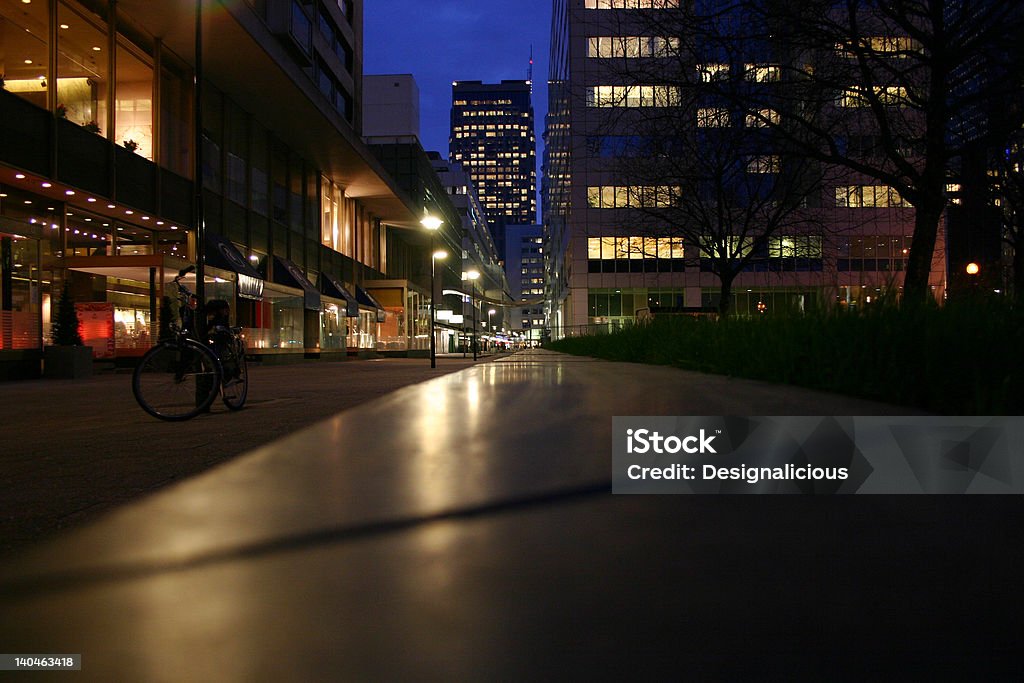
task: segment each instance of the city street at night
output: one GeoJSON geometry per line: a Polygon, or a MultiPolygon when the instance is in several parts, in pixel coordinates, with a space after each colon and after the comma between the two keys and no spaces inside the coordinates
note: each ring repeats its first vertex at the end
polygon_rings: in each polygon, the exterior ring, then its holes
{"type": "MultiPolygon", "coordinates": [[[[668,369],[527,351],[485,362],[365,402],[123,507],[11,559],[0,574],[2,641],[18,651],[82,651],[90,674],[138,680],[321,680],[342,669],[347,679],[480,679],[498,676],[551,677],[556,670],[601,677],[673,671],[758,673],[728,653],[786,661],[788,674],[869,668],[903,641],[907,657],[925,656],[919,629],[928,628],[927,647],[951,652],[945,663],[921,662],[921,672],[957,664],[957,648],[989,647],[991,671],[1003,671],[1016,635],[1000,626],[1015,620],[1020,587],[1005,592],[1023,568],[1019,547],[1002,545],[1022,522],[1014,497],[612,496],[609,475],[610,417],[633,410],[640,414],[907,414],[897,408],[802,390],[668,369]],[[942,626],[953,616],[971,630],[942,626]]],[[[258,402],[241,414],[214,414],[175,428],[182,431],[245,416],[255,421],[266,409],[258,402]]]]}
{"type": "Polygon", "coordinates": [[[164,0],[0,0],[0,679],[148,683],[376,681],[1024,681],[1024,232],[1024,3],[1001,0],[164,0]]]}

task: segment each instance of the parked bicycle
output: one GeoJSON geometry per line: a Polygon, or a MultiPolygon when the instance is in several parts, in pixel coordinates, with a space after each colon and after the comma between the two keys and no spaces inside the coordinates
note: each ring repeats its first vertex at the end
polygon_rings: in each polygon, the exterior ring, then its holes
{"type": "Polygon", "coordinates": [[[219,392],[226,407],[232,410],[242,409],[247,396],[248,380],[244,341],[241,336],[241,328],[227,326],[226,314],[220,317],[214,309],[212,324],[207,326],[206,340],[196,339],[195,319],[199,304],[197,297],[180,281],[195,269],[194,265],[180,270],[173,282],[177,289],[180,324],[171,323],[164,338],[146,353],[134,371],[132,381],[133,394],[141,407],[149,414],[160,419],[174,421],[187,420],[209,409],[219,392]]]}

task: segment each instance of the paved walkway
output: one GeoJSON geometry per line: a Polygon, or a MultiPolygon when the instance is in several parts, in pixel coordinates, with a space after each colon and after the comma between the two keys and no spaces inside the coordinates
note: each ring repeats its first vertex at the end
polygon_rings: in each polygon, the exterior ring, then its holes
{"type": "Polygon", "coordinates": [[[78,526],[114,507],[211,468],[252,449],[352,407],[358,406],[402,387],[471,366],[472,361],[444,357],[432,371],[427,359],[390,359],[337,362],[312,361],[264,367],[252,365],[250,395],[245,409],[234,414],[216,400],[211,413],[182,424],[161,422],[142,412],[131,395],[131,374],[99,374],[85,380],[49,380],[0,383],[0,412],[4,437],[0,457],[0,558],[62,530],[78,526]]]}
{"type": "Polygon", "coordinates": [[[1024,555],[1016,538],[1023,514],[1015,497],[613,496],[609,494],[611,415],[906,414],[907,410],[804,390],[656,367],[603,362],[532,350],[391,392],[121,509],[94,524],[15,557],[0,572],[0,642],[6,652],[82,653],[86,677],[97,680],[437,680],[692,677],[739,675],[785,679],[805,673],[824,678],[872,667],[879,658],[900,652],[927,673],[970,663],[974,676],[1018,665],[1020,584],[1024,555]]]}

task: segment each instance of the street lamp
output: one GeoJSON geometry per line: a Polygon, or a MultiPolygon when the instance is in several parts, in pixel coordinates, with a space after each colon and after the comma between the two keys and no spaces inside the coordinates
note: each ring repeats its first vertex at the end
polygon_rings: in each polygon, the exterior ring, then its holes
{"type": "Polygon", "coordinates": [[[477,354],[477,319],[475,301],[475,282],[480,276],[479,270],[471,270],[466,273],[467,280],[468,278],[471,282],[471,305],[473,316],[473,336],[472,340],[473,352],[473,360],[476,361],[478,357],[477,354]]]}
{"type": "Polygon", "coordinates": [[[445,258],[448,253],[442,250],[435,250],[435,234],[443,223],[443,221],[433,216],[427,215],[421,221],[422,225],[431,232],[431,285],[429,313],[430,317],[430,356],[431,368],[436,368],[435,314],[436,307],[435,302],[436,289],[435,276],[435,269],[436,260],[445,258]]]}
{"type": "MultiPolygon", "coordinates": [[[[193,75],[194,79],[193,108],[194,147],[193,186],[193,224],[196,240],[195,258],[196,266],[196,279],[195,294],[201,308],[205,305],[205,245],[206,237],[203,186],[203,168],[204,164],[202,115],[203,111],[204,75],[203,67],[202,0],[195,1],[194,49],[194,64],[193,75]]],[[[197,315],[195,321],[199,339],[205,339],[206,327],[206,319],[204,315],[197,315]]]]}

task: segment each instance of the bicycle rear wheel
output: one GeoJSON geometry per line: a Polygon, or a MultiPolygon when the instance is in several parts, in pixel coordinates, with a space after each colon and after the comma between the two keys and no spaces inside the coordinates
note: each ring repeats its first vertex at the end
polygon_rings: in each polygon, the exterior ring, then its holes
{"type": "Polygon", "coordinates": [[[181,343],[174,341],[161,344],[149,350],[133,373],[132,388],[137,402],[149,414],[160,419],[172,421],[187,420],[208,409],[216,396],[221,380],[220,366],[214,354],[207,348],[191,340],[181,343]]]}
{"type": "Polygon", "coordinates": [[[222,400],[227,407],[232,410],[238,410],[242,408],[247,398],[248,380],[244,340],[235,336],[229,345],[229,349],[222,360],[222,366],[224,373],[222,388],[222,400]]]}

